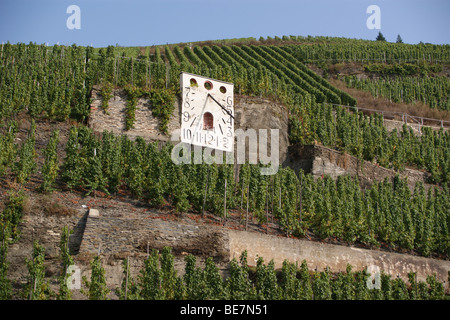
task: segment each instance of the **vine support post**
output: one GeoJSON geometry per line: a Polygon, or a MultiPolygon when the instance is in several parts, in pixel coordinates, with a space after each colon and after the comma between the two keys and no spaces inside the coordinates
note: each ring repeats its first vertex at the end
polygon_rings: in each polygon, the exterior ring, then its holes
{"type": "MultiPolygon", "coordinates": [[[[30,286],[30,294],[29,299],[30,301],[32,297],[35,289],[36,281],[35,277],[33,275],[32,280],[33,284],[34,285],[30,286]]],[[[31,240],[32,246],[32,257],[33,271],[34,269],[34,256],[33,252],[34,246],[34,228],[32,228],[32,242],[31,240]]]]}
{"type": "Polygon", "coordinates": [[[204,196],[203,204],[202,209],[202,218],[204,217],[204,213],[205,209],[206,200],[208,188],[208,184],[210,169],[208,165],[208,167],[207,180],[206,180],[204,196]]]}
{"type": "Polygon", "coordinates": [[[120,80],[120,56],[118,56],[117,59],[117,76],[116,85],[120,80]]]}
{"type": "Polygon", "coordinates": [[[245,229],[247,232],[248,228],[248,218],[249,202],[249,184],[247,187],[247,197],[246,201],[247,199],[246,208],[246,225],[245,229]]]}
{"type": "Polygon", "coordinates": [[[146,67],[146,71],[145,82],[145,86],[148,87],[148,73],[149,69],[150,68],[146,67]]]}
{"type": "Polygon", "coordinates": [[[117,57],[115,57],[114,60],[114,74],[113,78],[114,86],[118,85],[117,84],[116,79],[116,73],[117,57]]]}
{"type": "Polygon", "coordinates": [[[241,198],[240,205],[240,209],[242,213],[243,199],[244,193],[243,182],[242,185],[241,198]]]}
{"type": "Polygon", "coordinates": [[[416,283],[415,288],[416,298],[418,296],[418,292],[417,277],[417,272],[415,272],[415,281],[416,283]]]}
{"type": "Polygon", "coordinates": [[[133,69],[134,65],[133,59],[131,56],[131,85],[134,86],[134,69],[133,71],[134,67],[133,69]]]}
{"type": "Polygon", "coordinates": [[[281,210],[281,186],[279,189],[279,210],[281,210]]]}
{"type": "Polygon", "coordinates": [[[170,76],[170,64],[166,63],[166,89],[169,88],[170,76]]]}
{"type": "MultiPolygon", "coordinates": [[[[83,71],[84,75],[86,74],[86,67],[87,61],[87,57],[85,57],[84,62],[83,71]]],[[[84,76],[83,79],[83,89],[85,89],[85,81],[86,77],[84,76]]]]}
{"type": "Polygon", "coordinates": [[[273,222],[274,213],[273,209],[274,193],[274,180],[276,179],[271,178],[272,186],[271,203],[271,208],[272,224],[273,222]]]}
{"type": "Polygon", "coordinates": [[[266,234],[268,234],[268,226],[269,222],[268,215],[268,184],[266,187],[266,234]]]}
{"type": "Polygon", "coordinates": [[[125,286],[125,300],[127,300],[127,296],[128,282],[129,265],[129,256],[127,259],[126,273],[125,286]]]}
{"type": "Polygon", "coordinates": [[[149,65],[148,69],[149,71],[148,78],[149,86],[148,84],[150,91],[151,89],[151,85],[152,87],[151,80],[151,62],[149,62],[149,65]]]}
{"type": "Polygon", "coordinates": [[[301,224],[302,220],[302,175],[300,175],[300,184],[299,193],[300,191],[299,198],[299,220],[301,224]]]}
{"type": "Polygon", "coordinates": [[[227,215],[226,207],[226,203],[227,189],[227,179],[225,179],[224,188],[224,212],[223,216],[224,220],[224,224],[225,224],[227,215]]]}

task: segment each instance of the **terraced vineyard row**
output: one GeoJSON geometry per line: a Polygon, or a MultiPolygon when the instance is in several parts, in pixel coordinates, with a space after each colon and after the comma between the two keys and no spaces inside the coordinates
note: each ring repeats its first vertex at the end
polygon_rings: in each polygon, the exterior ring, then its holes
{"type": "Polygon", "coordinates": [[[196,46],[192,49],[186,46],[182,50],[176,45],[174,50],[180,62],[175,61],[174,55],[169,47],[164,48],[171,68],[187,67],[188,71],[192,71],[196,68],[209,68],[212,76],[223,74],[226,80],[233,81],[238,84],[238,89],[244,87],[245,82],[252,90],[259,90],[258,94],[270,95],[276,92],[277,82],[281,81],[294,92],[303,96],[309,94],[313,96],[317,102],[343,103],[344,104],[355,105],[356,101],[345,93],[333,87],[298,61],[294,63],[295,59],[285,51],[280,52],[276,47],[262,46],[237,46],[233,45],[220,47],[216,46],[208,47],[202,47],[196,46]],[[244,74],[244,81],[239,81],[239,74],[244,74]],[[245,81],[245,69],[250,74],[245,81]],[[233,67],[238,69],[238,74],[232,71],[233,67]],[[191,67],[186,64],[189,60],[191,67]]]}
{"type": "MultiPolygon", "coordinates": [[[[88,116],[91,87],[95,84],[103,84],[102,95],[109,98],[111,86],[126,87],[131,101],[140,95],[159,96],[175,96],[179,89],[179,71],[186,71],[234,82],[236,93],[254,96],[262,96],[277,100],[288,107],[290,124],[289,135],[291,143],[312,143],[316,141],[368,161],[375,161],[384,166],[402,170],[407,164],[422,168],[432,173],[431,182],[448,182],[449,163],[448,132],[428,133],[413,139],[407,131],[398,137],[398,132],[389,133],[384,130],[382,122],[376,121],[371,117],[347,113],[338,107],[332,109],[329,103],[357,104],[355,100],[344,92],[335,88],[308,68],[296,58],[293,47],[244,45],[218,46],[164,46],[156,47],[150,59],[115,56],[114,46],[99,50],[97,55],[92,48],[34,45],[13,45],[7,44],[2,47],[0,58],[0,114],[3,120],[13,118],[17,112],[25,110],[33,117],[41,116],[62,120],[70,117],[81,120],[88,116]],[[433,143],[428,143],[434,134],[433,143]]],[[[157,111],[155,106],[154,111],[166,123],[171,113],[170,99],[163,99],[157,111]]],[[[437,93],[427,92],[427,100],[445,98],[448,79],[442,78],[437,93]]],[[[421,51],[428,47],[431,53],[443,51],[446,46],[417,46],[421,51]]],[[[132,127],[134,112],[130,101],[127,123],[132,127]]],[[[375,48],[396,48],[382,44],[370,44],[375,48]]],[[[403,95],[397,88],[395,96],[403,95]]]]}
{"type": "Polygon", "coordinates": [[[375,97],[383,97],[395,102],[400,102],[411,103],[422,102],[427,104],[432,108],[436,108],[444,110],[450,110],[450,83],[448,77],[444,76],[432,77],[405,77],[405,76],[390,78],[359,79],[354,76],[342,76],[341,79],[350,87],[370,92],[375,97]]]}
{"type": "MultiPolygon", "coordinates": [[[[440,57],[449,60],[447,46],[385,44],[357,42],[353,43],[346,44],[338,42],[329,44],[270,46],[265,45],[219,46],[215,45],[200,47],[160,46],[156,48],[151,60],[143,57],[138,59],[115,56],[114,47],[102,48],[97,55],[92,48],[54,46],[50,48],[43,45],[2,45],[1,57],[2,93],[2,113],[9,114],[7,108],[23,109],[25,105],[34,114],[40,114],[46,105],[45,113],[49,116],[63,119],[69,116],[85,117],[87,105],[81,101],[87,96],[86,91],[94,84],[109,82],[121,87],[127,84],[146,88],[166,86],[171,86],[176,90],[178,83],[177,73],[181,70],[193,72],[235,82],[238,93],[271,97],[278,96],[283,103],[296,104],[304,99],[307,93],[313,96],[317,103],[327,102],[348,105],[356,105],[356,101],[346,93],[332,86],[305,66],[301,61],[309,61],[304,52],[317,52],[315,59],[324,60],[339,53],[341,57],[335,59],[364,59],[364,51],[374,55],[380,52],[387,53],[391,60],[406,59],[406,54],[421,56],[428,55],[432,60],[440,57]],[[54,106],[47,106],[46,100],[51,100],[54,106]],[[32,105],[29,103],[30,97],[34,97],[32,105]]],[[[441,90],[444,94],[427,100],[445,108],[445,80],[441,80],[444,84],[441,90]]],[[[394,96],[401,90],[396,88],[394,96]]]]}
{"type": "MultiPolygon", "coordinates": [[[[247,221],[246,211],[261,224],[266,226],[273,219],[279,222],[283,231],[288,235],[303,237],[310,231],[323,240],[335,238],[350,243],[358,242],[374,246],[386,245],[417,251],[426,256],[434,252],[447,257],[450,249],[448,221],[449,201],[448,187],[431,188],[426,192],[423,183],[417,183],[415,190],[411,194],[406,180],[397,179],[372,184],[370,189],[362,190],[357,179],[346,176],[339,177],[335,182],[329,175],[315,181],[313,176],[300,171],[297,176],[291,168],[281,168],[274,176],[260,175],[260,166],[246,164],[241,166],[238,180],[234,179],[235,164],[219,164],[175,165],[171,159],[172,144],[168,144],[160,151],[155,143],[148,143],[139,137],[133,142],[127,135],[117,136],[105,131],[101,139],[95,136],[92,130],[83,126],[71,128],[65,150],[65,157],[60,167],[56,153],[58,133],[54,132],[45,149],[45,160],[42,169],[37,167],[35,145],[35,126],[31,127],[27,140],[21,145],[16,142],[17,125],[12,122],[9,132],[1,137],[0,169],[2,175],[10,175],[21,185],[26,186],[31,176],[40,169],[42,182],[39,190],[47,192],[61,186],[90,193],[96,191],[112,194],[126,190],[134,198],[158,207],[169,203],[179,212],[193,211],[199,214],[205,210],[225,219],[230,210],[241,212],[243,221],[247,221]]],[[[0,221],[8,238],[15,238],[15,231],[20,219],[20,213],[14,213],[21,205],[18,196],[13,193],[4,215],[0,216],[0,221]]],[[[432,144],[432,134],[426,143],[432,144]]]]}
{"type": "Polygon", "coordinates": [[[305,63],[322,61],[339,62],[364,62],[375,61],[387,63],[404,62],[411,62],[415,63],[423,61],[443,63],[450,63],[450,56],[449,45],[418,44],[418,45],[370,41],[343,39],[342,41],[318,43],[310,43],[307,45],[301,45],[289,44],[282,47],[297,59],[305,63]]]}

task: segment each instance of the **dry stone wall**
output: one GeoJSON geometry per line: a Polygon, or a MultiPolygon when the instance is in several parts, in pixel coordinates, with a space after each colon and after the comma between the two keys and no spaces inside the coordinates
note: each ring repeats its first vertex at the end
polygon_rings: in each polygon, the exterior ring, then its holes
{"type": "MultiPolygon", "coordinates": [[[[403,126],[405,123],[404,121],[392,120],[390,120],[384,119],[384,125],[387,131],[390,132],[394,130],[395,129],[399,132],[403,131],[403,126]]],[[[408,126],[412,128],[412,132],[416,135],[421,135],[423,126],[425,125],[421,124],[418,120],[415,120],[415,122],[411,122],[411,121],[406,123],[408,126]]],[[[446,132],[449,128],[445,126],[437,125],[439,121],[440,120],[432,120],[433,124],[431,125],[425,124],[433,130],[439,131],[442,128],[446,132]]]]}
{"type": "MultiPolygon", "coordinates": [[[[124,90],[120,89],[116,89],[112,91],[113,98],[109,99],[107,111],[103,110],[103,99],[99,86],[94,86],[91,94],[92,102],[90,106],[90,115],[88,120],[88,124],[95,132],[102,133],[104,130],[111,131],[116,134],[125,134],[133,138],[140,136],[149,141],[171,141],[178,142],[177,137],[179,133],[180,125],[180,101],[176,100],[174,104],[174,111],[170,119],[168,126],[168,135],[161,133],[159,129],[159,120],[152,115],[150,101],[145,98],[139,98],[136,108],[134,128],[126,131],[126,114],[127,96],[124,90]]],[[[271,148],[270,133],[270,129],[279,129],[279,148],[280,164],[286,159],[289,142],[288,135],[288,114],[284,107],[278,104],[263,99],[239,96],[235,96],[235,130],[241,129],[245,132],[250,129],[258,130],[265,129],[269,131],[269,137],[267,147],[270,153],[271,148]]],[[[246,154],[248,158],[250,148],[247,143],[246,148],[246,154]]]]}
{"type": "MultiPolygon", "coordinates": [[[[397,174],[396,171],[381,167],[368,161],[362,161],[350,155],[325,147],[318,145],[294,145],[289,147],[288,156],[284,165],[292,167],[296,173],[301,169],[307,173],[310,173],[317,177],[324,175],[328,175],[335,179],[341,175],[349,175],[358,177],[362,187],[369,187],[375,181],[382,181],[386,178],[392,178],[397,174]]],[[[416,182],[419,181],[426,183],[429,173],[411,169],[406,169],[398,175],[403,178],[408,178],[408,183],[411,190],[413,190],[416,182]]]]}
{"type": "MultiPolygon", "coordinates": [[[[90,116],[87,124],[96,132],[111,131],[116,134],[125,134],[133,138],[140,136],[147,140],[159,140],[168,141],[170,137],[160,132],[159,127],[160,124],[159,119],[153,116],[149,100],[145,98],[139,98],[136,108],[134,125],[132,129],[126,131],[126,115],[127,95],[123,89],[114,89],[112,93],[112,97],[108,102],[108,108],[104,110],[104,103],[99,86],[94,86],[91,95],[90,116]]],[[[180,119],[178,107],[178,102],[176,102],[174,111],[170,119],[168,126],[170,132],[178,128],[180,119]]]]}
{"type": "MultiPolygon", "coordinates": [[[[109,285],[114,286],[120,285],[123,268],[117,261],[126,257],[137,257],[146,255],[147,250],[157,249],[161,251],[164,246],[170,246],[177,257],[179,272],[182,272],[182,257],[189,253],[205,259],[211,255],[224,273],[227,263],[235,257],[238,261],[242,251],[247,251],[248,263],[255,266],[258,257],[262,257],[267,264],[272,259],[277,269],[281,268],[284,260],[300,264],[305,259],[311,271],[315,269],[321,271],[328,267],[331,272],[345,271],[347,264],[351,264],[354,270],[362,270],[367,267],[374,274],[383,270],[394,278],[398,276],[408,282],[408,272],[416,272],[419,281],[425,281],[428,275],[436,274],[438,280],[448,286],[447,279],[450,268],[450,261],[433,259],[417,256],[331,244],[264,234],[257,232],[250,232],[184,222],[170,221],[135,216],[119,217],[106,216],[98,215],[88,215],[83,238],[78,256],[93,256],[99,254],[108,262],[105,267],[109,276],[109,285]]],[[[84,275],[90,270],[86,263],[82,268],[84,275]]],[[[141,265],[136,265],[136,270],[141,265]]]]}
{"type": "Polygon", "coordinates": [[[450,268],[450,261],[432,259],[404,254],[393,253],[375,250],[370,250],[338,245],[328,244],[299,239],[295,239],[244,231],[229,230],[230,247],[230,258],[238,259],[242,251],[247,250],[249,264],[256,263],[257,257],[262,257],[266,263],[273,259],[276,268],[281,268],[285,258],[292,263],[306,261],[310,269],[321,271],[328,267],[331,272],[345,271],[347,264],[351,264],[354,271],[362,270],[367,266],[374,274],[383,270],[394,278],[398,276],[408,282],[408,272],[416,272],[418,281],[425,281],[427,276],[436,273],[438,279],[448,288],[448,272],[450,268]]]}
{"type": "Polygon", "coordinates": [[[153,219],[148,216],[135,216],[131,215],[116,217],[99,215],[92,215],[92,208],[86,222],[83,238],[80,248],[80,253],[129,255],[135,253],[147,253],[147,250],[157,249],[161,251],[166,246],[173,248],[174,253],[190,253],[200,256],[211,256],[221,260],[227,260],[228,256],[226,231],[220,228],[211,231],[211,227],[207,227],[200,225],[187,224],[182,222],[172,221],[167,221],[160,219],[153,219]]]}

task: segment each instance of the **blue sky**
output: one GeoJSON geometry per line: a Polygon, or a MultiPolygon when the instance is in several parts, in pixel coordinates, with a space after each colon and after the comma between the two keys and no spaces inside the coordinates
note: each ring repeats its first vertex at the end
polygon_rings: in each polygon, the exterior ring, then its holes
{"type": "Polygon", "coordinates": [[[399,33],[405,43],[429,42],[436,44],[450,44],[450,0],[444,0],[257,0],[130,0],[126,1],[112,0],[0,0],[0,41],[14,43],[34,43],[92,45],[96,47],[104,47],[109,45],[138,46],[246,37],[260,37],[290,35],[302,35],[343,37],[374,40],[380,30],[388,41],[394,42],[399,33]],[[365,12],[369,5],[376,5],[380,7],[381,29],[367,29],[366,22],[371,14],[365,12]],[[65,12],[70,5],[77,5],[80,9],[80,21],[81,29],[67,29],[66,22],[71,14],[65,12]]]}

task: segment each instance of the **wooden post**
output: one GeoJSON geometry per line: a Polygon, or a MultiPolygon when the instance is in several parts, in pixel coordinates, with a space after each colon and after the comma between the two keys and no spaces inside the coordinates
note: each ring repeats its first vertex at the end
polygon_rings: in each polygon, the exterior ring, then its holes
{"type": "MultiPolygon", "coordinates": [[[[242,210],[243,201],[244,189],[242,184],[241,198],[240,207],[241,212],[242,210]]],[[[243,180],[242,183],[243,185],[243,180]]]]}
{"type": "Polygon", "coordinates": [[[274,192],[274,180],[275,179],[271,178],[272,184],[272,188],[271,203],[271,208],[272,222],[273,224],[273,219],[274,213],[273,208],[274,192]]]}
{"type": "Polygon", "coordinates": [[[170,66],[167,62],[166,65],[166,88],[170,87],[169,86],[170,78],[170,66]]]}
{"type": "Polygon", "coordinates": [[[148,77],[149,85],[149,89],[151,89],[151,62],[149,62],[149,67],[148,65],[149,73],[148,77]]]}
{"type": "Polygon", "coordinates": [[[146,74],[145,79],[146,87],[148,87],[148,69],[146,66],[146,74]]]}
{"type": "Polygon", "coordinates": [[[246,230],[247,232],[248,224],[248,216],[249,200],[249,184],[247,187],[247,202],[246,217],[246,230]]]}
{"type": "Polygon", "coordinates": [[[224,225],[226,221],[226,214],[227,216],[226,209],[226,202],[227,186],[227,179],[225,179],[224,195],[224,216],[223,214],[224,218],[224,225]]]}
{"type": "Polygon", "coordinates": [[[281,186],[279,189],[279,208],[281,212],[281,186]]]}
{"type": "Polygon", "coordinates": [[[299,221],[302,222],[302,174],[300,177],[300,188],[299,192],[300,190],[299,201],[299,221]]]}
{"type": "Polygon", "coordinates": [[[210,169],[208,165],[207,181],[206,179],[205,190],[204,199],[203,203],[202,212],[202,218],[204,217],[204,213],[206,201],[206,199],[208,188],[209,172],[210,169]]]}
{"type": "Polygon", "coordinates": [[[114,60],[114,79],[113,77],[114,86],[117,86],[117,80],[116,76],[117,70],[117,57],[115,57],[114,60]]]}
{"type": "Polygon", "coordinates": [[[117,82],[120,81],[120,56],[118,56],[117,59],[118,59],[117,62],[117,82]]]}
{"type": "MultiPolygon", "coordinates": [[[[69,242],[70,234],[69,229],[67,224],[66,227],[68,235],[67,242],[66,240],[65,246],[68,253],[69,253],[69,242]]],[[[67,270],[68,265],[66,268],[67,270]]],[[[67,271],[65,270],[64,270],[65,272],[67,271]]]]}
{"type": "MultiPolygon", "coordinates": [[[[34,227],[32,230],[32,253],[31,258],[32,256],[33,270],[34,268],[34,261],[33,257],[34,241],[34,227]]],[[[29,300],[31,300],[33,293],[34,292],[33,289],[35,289],[35,279],[33,279],[33,286],[30,286],[30,293],[29,300]]]]}
{"type": "MultiPolygon", "coordinates": [[[[372,231],[370,225],[368,226],[369,236],[370,237],[371,237],[372,231]]],[[[368,215],[369,213],[369,201],[367,201],[367,208],[366,208],[368,215]]],[[[365,188],[364,191],[364,195],[365,197],[366,192],[365,188]]],[[[372,244],[370,246],[372,249],[372,244]]]]}
{"type": "Polygon", "coordinates": [[[133,59],[131,56],[131,84],[133,87],[134,83],[134,78],[133,80],[134,76],[134,72],[133,68],[134,70],[133,66],[134,67],[133,59]]]}
{"type": "Polygon", "coordinates": [[[33,288],[30,293],[30,301],[32,297],[34,292],[36,291],[36,278],[34,278],[33,283],[33,288]]]}
{"type": "Polygon", "coordinates": [[[266,234],[268,234],[268,226],[269,222],[268,215],[268,184],[266,187],[266,234]]]}
{"type": "Polygon", "coordinates": [[[417,276],[417,272],[415,272],[415,286],[416,298],[418,295],[418,289],[417,276]]]}
{"type": "Polygon", "coordinates": [[[87,57],[85,57],[85,61],[83,69],[84,76],[83,79],[83,89],[85,89],[85,80],[86,76],[85,78],[86,71],[87,57]]]}
{"type": "Polygon", "coordinates": [[[126,273],[125,286],[125,300],[127,300],[127,296],[128,280],[129,264],[129,256],[127,259],[126,273]]]}

